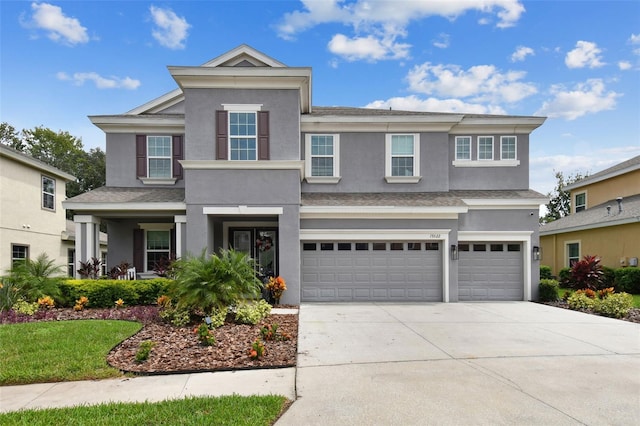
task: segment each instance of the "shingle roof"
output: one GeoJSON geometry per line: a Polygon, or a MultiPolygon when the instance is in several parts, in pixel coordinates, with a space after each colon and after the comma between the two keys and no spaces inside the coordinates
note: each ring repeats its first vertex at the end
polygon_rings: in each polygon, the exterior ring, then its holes
{"type": "Polygon", "coordinates": [[[569,185],[565,186],[567,190],[571,190],[577,188],[599,181],[606,178],[630,171],[640,169],[640,155],[639,155],[594,174],[586,177],[569,185]]]}
{"type": "Polygon", "coordinates": [[[613,199],[601,204],[543,225],[540,228],[540,235],[563,233],[581,229],[586,229],[607,226],[613,226],[623,223],[636,222],[640,222],[640,194],[622,199],[622,212],[619,212],[617,200],[613,199]],[[607,206],[612,208],[607,213],[607,206]]]}
{"type": "Polygon", "coordinates": [[[139,188],[109,187],[104,186],[69,199],[65,203],[152,203],[185,202],[185,190],[182,188],[139,188]]]}
{"type": "Polygon", "coordinates": [[[462,116],[469,117],[498,117],[502,118],[509,117],[521,117],[519,116],[480,114],[452,113],[421,111],[409,111],[386,109],[362,108],[353,107],[335,106],[330,107],[324,106],[313,106],[311,112],[304,115],[313,116],[370,116],[374,115],[379,116],[430,116],[453,117],[458,117],[462,116]]]}
{"type": "Polygon", "coordinates": [[[393,193],[389,192],[381,193],[301,193],[301,206],[384,206],[427,207],[450,207],[465,206],[463,199],[517,199],[545,198],[542,194],[532,190],[515,191],[511,190],[493,190],[481,191],[470,190],[466,191],[432,192],[408,193],[393,193]]]}

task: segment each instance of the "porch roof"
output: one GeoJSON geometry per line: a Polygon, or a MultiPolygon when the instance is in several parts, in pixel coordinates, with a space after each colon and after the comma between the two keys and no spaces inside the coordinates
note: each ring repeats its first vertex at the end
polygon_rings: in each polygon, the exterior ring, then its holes
{"type": "Polygon", "coordinates": [[[67,205],[85,203],[141,203],[150,202],[173,203],[185,201],[185,192],[184,188],[141,188],[119,187],[112,187],[104,186],[66,200],[67,205]]]}

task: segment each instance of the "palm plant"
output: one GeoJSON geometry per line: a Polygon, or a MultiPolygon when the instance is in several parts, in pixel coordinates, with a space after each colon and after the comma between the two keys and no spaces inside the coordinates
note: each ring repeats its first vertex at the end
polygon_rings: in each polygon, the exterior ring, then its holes
{"type": "Polygon", "coordinates": [[[35,260],[27,259],[26,260],[15,264],[10,273],[10,278],[19,290],[21,297],[28,301],[34,301],[38,298],[44,296],[50,296],[55,299],[60,297],[61,293],[59,287],[60,276],[64,270],[64,266],[56,265],[54,260],[50,259],[46,253],[41,253],[35,260]]]}
{"type": "Polygon", "coordinates": [[[261,283],[255,275],[255,262],[247,254],[232,250],[221,250],[220,254],[207,255],[204,250],[199,257],[188,257],[177,260],[174,265],[174,284],[171,290],[172,295],[179,309],[198,310],[204,312],[210,312],[215,308],[221,308],[229,306],[245,299],[255,298],[260,294],[261,283]]]}

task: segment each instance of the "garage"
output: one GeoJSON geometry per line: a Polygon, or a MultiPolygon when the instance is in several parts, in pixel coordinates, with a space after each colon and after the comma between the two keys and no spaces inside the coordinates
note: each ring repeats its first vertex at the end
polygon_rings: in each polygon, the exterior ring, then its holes
{"type": "Polygon", "coordinates": [[[524,300],[523,255],[521,242],[473,242],[460,242],[458,246],[459,255],[458,274],[458,297],[460,301],[480,301],[484,300],[495,301],[507,300],[516,301],[524,300]]]}
{"type": "Polygon", "coordinates": [[[382,241],[378,242],[366,241],[311,241],[302,243],[302,301],[310,302],[363,301],[443,301],[442,253],[443,249],[441,241],[382,241]]]}

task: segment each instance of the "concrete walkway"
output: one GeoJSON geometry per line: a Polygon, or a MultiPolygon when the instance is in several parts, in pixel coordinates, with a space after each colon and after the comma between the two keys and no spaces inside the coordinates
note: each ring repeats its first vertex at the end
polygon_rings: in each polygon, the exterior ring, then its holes
{"type": "Polygon", "coordinates": [[[299,352],[297,374],[298,399],[277,423],[278,426],[309,425],[569,425],[640,425],[640,325],[527,302],[496,303],[406,304],[305,304],[300,309],[299,352]]]}

